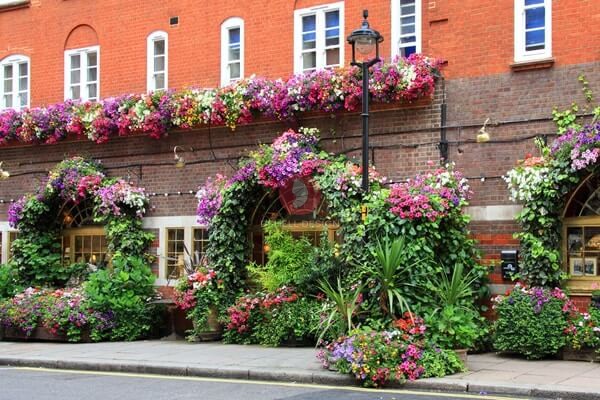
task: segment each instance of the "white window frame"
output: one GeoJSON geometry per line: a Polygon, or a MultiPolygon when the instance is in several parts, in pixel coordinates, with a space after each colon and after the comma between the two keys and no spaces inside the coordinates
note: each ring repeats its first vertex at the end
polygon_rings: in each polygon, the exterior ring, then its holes
{"type": "Polygon", "coordinates": [[[163,31],[154,31],[147,38],[147,91],[164,90],[168,90],[168,65],[169,67],[168,58],[168,34],[163,31]],[[154,53],[154,42],[159,41],[164,39],[165,45],[165,51],[164,58],[165,56],[164,71],[164,88],[157,89],[154,76],[157,71],[154,70],[154,59],[156,55],[154,53]]]}
{"type": "Polygon", "coordinates": [[[79,84],[80,88],[81,101],[89,101],[89,97],[87,94],[86,85],[89,83],[85,74],[87,70],[87,53],[93,52],[97,52],[97,80],[95,81],[97,85],[96,101],[101,100],[100,87],[101,82],[100,75],[101,77],[100,46],[97,45],[88,47],[66,50],[64,53],[64,88],[65,100],[71,99],[70,94],[70,86],[71,88],[70,80],[70,55],[80,54],[80,80],[79,84]]]}
{"type": "Polygon", "coordinates": [[[515,0],[514,5],[514,56],[515,62],[524,62],[547,59],[552,57],[552,0],[543,0],[543,4],[545,9],[545,34],[544,38],[545,42],[545,48],[540,50],[526,51],[525,25],[526,21],[525,16],[525,0],[515,0]]]}
{"type": "Polygon", "coordinates": [[[0,61],[0,110],[5,109],[11,109],[20,110],[24,108],[29,108],[30,104],[31,82],[30,66],[31,66],[30,58],[24,55],[16,54],[7,57],[0,61]],[[13,89],[11,93],[13,94],[13,107],[4,106],[4,67],[11,64],[13,68],[13,74],[12,83],[13,89]],[[26,94],[27,98],[25,106],[21,106],[20,98],[19,81],[20,75],[18,65],[23,63],[27,63],[27,89],[26,94]],[[15,94],[16,96],[16,107],[15,104],[15,94]]]}
{"type": "MultiPolygon", "coordinates": [[[[401,17],[401,11],[400,0],[391,0],[391,54],[393,58],[400,54],[401,24],[400,25],[401,17]]],[[[416,47],[416,53],[422,53],[422,0],[415,0],[415,31],[416,41],[414,44],[416,47]]]]}
{"type": "Polygon", "coordinates": [[[294,73],[300,73],[304,72],[302,54],[302,18],[307,15],[316,14],[316,71],[330,66],[325,66],[326,58],[325,33],[325,13],[331,11],[339,10],[339,29],[340,39],[339,48],[340,62],[339,66],[343,66],[345,61],[344,55],[345,41],[345,32],[344,1],[332,3],[308,8],[300,9],[294,11],[294,73]]]}
{"type": "Polygon", "coordinates": [[[226,86],[234,82],[244,78],[244,65],[245,59],[244,55],[245,51],[244,26],[244,19],[237,17],[231,17],[224,21],[221,26],[221,86],[226,86]],[[239,28],[240,32],[240,57],[239,61],[240,65],[240,78],[236,79],[230,79],[230,70],[229,49],[229,30],[239,28]]]}

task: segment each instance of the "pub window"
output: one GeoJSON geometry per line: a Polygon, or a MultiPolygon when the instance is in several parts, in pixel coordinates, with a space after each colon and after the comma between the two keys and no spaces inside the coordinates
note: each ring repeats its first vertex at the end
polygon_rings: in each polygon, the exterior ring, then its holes
{"type": "Polygon", "coordinates": [[[105,235],[104,228],[100,226],[87,227],[68,229],[63,231],[63,264],[68,265],[75,263],[87,263],[95,265],[99,267],[106,267],[109,261],[107,255],[107,243],[105,235]]]}
{"type": "Polygon", "coordinates": [[[194,258],[194,263],[197,264],[201,258],[205,255],[207,246],[208,246],[209,236],[208,230],[204,228],[193,228],[193,241],[192,254],[194,258]]]}
{"type": "Polygon", "coordinates": [[[166,242],[167,246],[167,279],[177,279],[183,275],[184,267],[185,246],[184,233],[184,228],[168,228],[166,231],[167,238],[166,242]]]}

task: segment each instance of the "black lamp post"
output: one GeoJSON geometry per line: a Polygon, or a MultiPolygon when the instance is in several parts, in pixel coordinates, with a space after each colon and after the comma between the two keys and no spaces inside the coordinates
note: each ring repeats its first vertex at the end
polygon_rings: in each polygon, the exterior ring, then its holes
{"type": "Polygon", "coordinates": [[[352,60],[351,65],[361,67],[362,71],[362,136],[363,140],[362,147],[362,188],[365,195],[369,192],[369,152],[368,124],[369,114],[369,68],[379,62],[379,45],[383,40],[383,36],[377,31],[370,28],[367,20],[368,16],[368,10],[363,10],[363,20],[361,28],[353,31],[347,38],[348,43],[352,46],[352,60]],[[357,62],[356,57],[356,51],[365,57],[361,62],[357,62]],[[375,49],[375,57],[368,61],[368,56],[373,53],[375,49]]]}

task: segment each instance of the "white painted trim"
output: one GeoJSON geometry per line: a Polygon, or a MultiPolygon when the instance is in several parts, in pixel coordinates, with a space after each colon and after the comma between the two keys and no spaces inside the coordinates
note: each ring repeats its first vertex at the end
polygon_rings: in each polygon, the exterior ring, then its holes
{"type": "Polygon", "coordinates": [[[522,205],[492,205],[490,206],[469,206],[465,208],[465,213],[471,216],[471,221],[513,221],[522,209],[522,205]]]}
{"type": "Polygon", "coordinates": [[[10,232],[16,232],[16,230],[10,227],[9,223],[4,221],[0,221],[0,232],[2,236],[0,250],[0,264],[8,263],[9,251],[10,253],[8,237],[10,232]]]}
{"type": "Polygon", "coordinates": [[[156,90],[154,79],[154,42],[158,40],[164,40],[165,44],[165,58],[164,73],[165,77],[164,79],[165,87],[161,89],[167,90],[169,86],[168,83],[169,56],[168,45],[168,34],[163,31],[155,31],[148,35],[147,40],[147,90],[148,92],[156,90]]]}
{"type": "Polygon", "coordinates": [[[544,0],[545,16],[545,48],[541,50],[529,51],[525,51],[525,0],[514,0],[514,58],[515,62],[523,62],[547,59],[552,57],[552,0],[544,0]]]}
{"type": "MultiPolygon", "coordinates": [[[[99,101],[101,97],[100,87],[101,83],[101,67],[100,46],[98,45],[76,49],[66,50],[64,53],[64,94],[65,100],[70,99],[70,56],[76,54],[84,55],[90,52],[96,51],[97,55],[97,90],[96,97],[99,101]]],[[[80,93],[82,101],[88,101],[88,97],[85,88],[87,82],[87,76],[84,77],[84,72],[87,72],[87,57],[80,57],[80,93]]]]}
{"type": "Polygon", "coordinates": [[[14,54],[6,57],[0,61],[0,110],[11,108],[17,110],[21,110],[20,102],[14,106],[14,102],[18,101],[19,89],[19,79],[18,68],[14,68],[20,63],[27,62],[27,100],[26,105],[22,108],[29,108],[31,99],[31,64],[30,57],[19,54],[14,54]],[[4,99],[4,66],[9,64],[13,64],[13,77],[12,82],[13,88],[12,93],[17,95],[17,100],[13,99],[13,107],[4,107],[2,106],[4,99]]]}
{"type": "MultiPolygon", "coordinates": [[[[390,42],[391,46],[391,55],[392,59],[399,54],[399,44],[401,32],[400,23],[400,13],[401,9],[400,4],[400,0],[391,0],[391,38],[390,42]]],[[[415,25],[416,47],[416,53],[422,53],[422,0],[415,0],[415,25]]]]}
{"type": "Polygon", "coordinates": [[[237,17],[231,17],[224,21],[221,26],[221,86],[226,86],[237,80],[229,80],[229,61],[228,57],[229,43],[229,37],[228,33],[229,29],[240,28],[240,80],[244,78],[245,48],[245,44],[244,19],[237,17]]]}
{"type": "Polygon", "coordinates": [[[338,9],[339,13],[340,55],[340,67],[343,67],[345,62],[344,51],[346,42],[345,29],[344,1],[337,2],[303,9],[298,9],[294,11],[294,36],[293,40],[294,46],[294,74],[303,73],[302,54],[302,17],[307,15],[316,14],[316,20],[315,24],[316,30],[316,70],[325,68],[326,57],[325,46],[325,20],[324,16],[325,12],[332,11],[338,9]]]}

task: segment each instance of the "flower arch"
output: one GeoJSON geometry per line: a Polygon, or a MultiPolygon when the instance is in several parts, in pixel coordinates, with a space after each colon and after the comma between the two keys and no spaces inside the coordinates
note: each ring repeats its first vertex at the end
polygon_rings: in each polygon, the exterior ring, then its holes
{"type": "MultiPolygon", "coordinates": [[[[320,192],[328,208],[327,219],[337,221],[343,241],[338,248],[340,262],[357,264],[370,260],[372,248],[377,237],[405,235],[410,238],[415,257],[431,257],[450,268],[459,263],[469,269],[476,266],[477,259],[473,240],[468,238],[468,217],[461,212],[471,194],[467,181],[452,166],[440,167],[431,166],[430,171],[405,182],[387,185],[387,179],[373,169],[369,171],[371,190],[367,196],[363,196],[361,188],[361,169],[345,157],[333,155],[319,148],[318,129],[302,128],[298,131],[288,130],[268,145],[263,145],[242,161],[240,167],[230,179],[220,176],[209,178],[197,193],[199,223],[210,225],[207,258],[222,279],[229,295],[234,295],[244,288],[250,245],[247,235],[253,208],[266,191],[278,191],[289,186],[292,180],[309,178],[320,192]],[[365,206],[369,212],[365,215],[361,212],[365,206]]],[[[351,275],[353,271],[344,271],[345,275],[351,275]]]]}
{"type": "Polygon", "coordinates": [[[529,156],[516,167],[508,172],[506,177],[511,199],[523,203],[523,209],[517,218],[523,230],[517,235],[521,242],[522,266],[520,276],[534,286],[551,286],[558,285],[568,277],[562,266],[563,255],[561,251],[562,233],[562,217],[569,197],[589,175],[599,174],[600,140],[600,122],[595,122],[578,130],[572,129],[558,137],[549,148],[540,140],[536,141],[541,151],[541,157],[529,156]]]}
{"type": "Polygon", "coordinates": [[[34,285],[59,285],[68,279],[68,266],[62,265],[60,239],[61,230],[72,223],[73,217],[70,213],[78,205],[88,204],[84,208],[88,214],[92,206],[91,215],[79,216],[82,221],[92,221],[104,225],[108,246],[108,251],[113,254],[119,252],[125,255],[142,256],[153,236],[142,229],[141,218],[144,214],[149,201],[143,189],[136,187],[121,179],[107,177],[99,163],[78,157],[73,157],[58,164],[49,174],[45,183],[40,186],[35,194],[26,195],[11,205],[8,212],[9,225],[19,230],[19,237],[13,243],[13,260],[18,267],[21,281],[34,285]]]}

